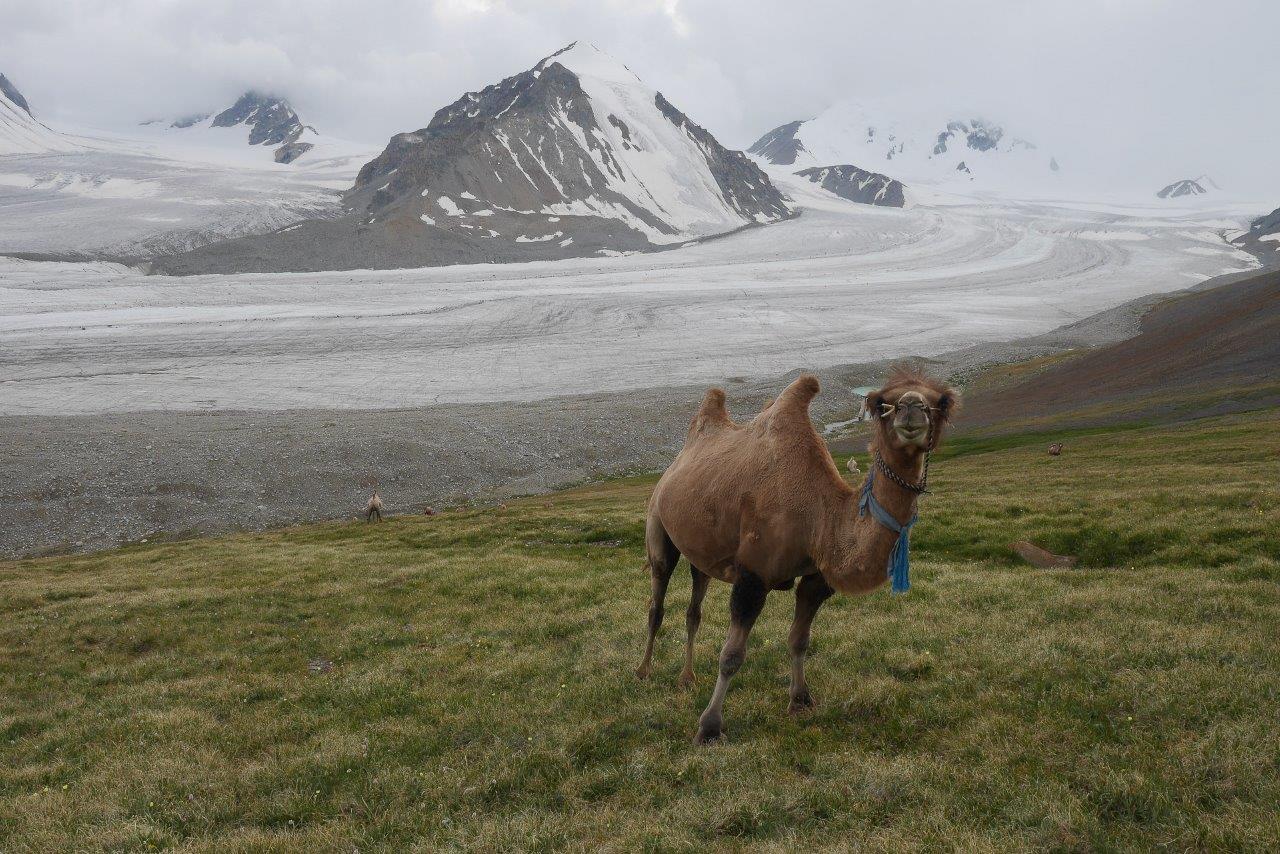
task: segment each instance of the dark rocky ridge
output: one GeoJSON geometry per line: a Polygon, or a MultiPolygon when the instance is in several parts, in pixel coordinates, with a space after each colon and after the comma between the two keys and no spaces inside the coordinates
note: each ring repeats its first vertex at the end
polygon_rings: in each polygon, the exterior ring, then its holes
{"type": "Polygon", "coordinates": [[[1269,234],[1280,233],[1280,207],[1269,214],[1259,217],[1251,222],[1251,230],[1263,234],[1269,234]]]}
{"type": "Polygon", "coordinates": [[[290,142],[279,147],[274,154],[274,158],[276,162],[287,164],[292,162],[310,150],[315,146],[311,143],[303,142],[290,142]]]}
{"type": "Polygon", "coordinates": [[[1266,262],[1274,264],[1280,257],[1280,239],[1264,239],[1280,237],[1280,207],[1268,214],[1261,216],[1252,221],[1248,231],[1234,238],[1231,242],[1261,258],[1266,262]]]}
{"type": "Polygon", "coordinates": [[[209,113],[197,113],[182,117],[173,121],[170,126],[174,128],[183,129],[187,128],[204,121],[209,118],[209,113]]]}
{"type": "Polygon", "coordinates": [[[701,149],[724,198],[734,210],[747,219],[779,220],[792,216],[792,212],[779,192],[773,187],[765,173],[741,152],[726,149],[706,130],[689,119],[658,91],[655,101],[657,107],[668,120],[695,141],[701,149]]]}
{"type": "MultiPolygon", "coordinates": [[[[804,120],[797,120],[780,126],[766,133],[747,149],[748,153],[759,156],[771,163],[779,165],[793,165],[800,152],[806,150],[796,135],[804,120]]],[[[869,129],[869,133],[874,136],[874,129],[869,129]]]]}
{"type": "Polygon", "coordinates": [[[903,207],[905,203],[903,183],[882,174],[871,172],[849,164],[811,168],[800,170],[796,174],[818,184],[827,191],[853,202],[878,206],[903,207]]]}

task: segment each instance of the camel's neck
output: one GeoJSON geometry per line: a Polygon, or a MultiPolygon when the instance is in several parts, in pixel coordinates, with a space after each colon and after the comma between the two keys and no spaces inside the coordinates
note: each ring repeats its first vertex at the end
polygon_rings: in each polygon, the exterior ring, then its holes
{"type": "MultiPolygon", "coordinates": [[[[824,560],[819,561],[819,569],[834,588],[844,593],[858,593],[870,591],[885,581],[890,555],[898,540],[899,534],[878,522],[872,513],[858,515],[859,489],[832,508],[817,550],[824,560]]],[[[909,523],[916,511],[916,495],[896,484],[875,469],[874,456],[867,477],[873,479],[872,494],[878,503],[901,524],[909,523]]],[[[923,473],[924,455],[905,453],[884,447],[878,439],[872,444],[892,470],[910,482],[918,482],[923,473]]]]}

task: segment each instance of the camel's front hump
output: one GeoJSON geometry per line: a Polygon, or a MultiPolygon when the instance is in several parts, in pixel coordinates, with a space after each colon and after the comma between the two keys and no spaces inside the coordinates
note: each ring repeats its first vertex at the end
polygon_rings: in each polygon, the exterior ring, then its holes
{"type": "Polygon", "coordinates": [[[770,514],[770,485],[777,482],[778,473],[772,464],[774,458],[766,435],[755,429],[748,428],[700,436],[694,446],[684,448],[655,488],[650,512],[655,513],[675,546],[701,571],[726,579],[742,553],[743,530],[756,531],[752,547],[765,548],[758,532],[768,529],[754,523],[761,514],[770,514]]]}

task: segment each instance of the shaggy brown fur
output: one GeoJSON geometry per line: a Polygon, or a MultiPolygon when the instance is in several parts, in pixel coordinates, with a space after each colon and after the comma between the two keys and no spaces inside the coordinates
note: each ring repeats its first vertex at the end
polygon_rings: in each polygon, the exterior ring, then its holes
{"type": "Polygon", "coordinates": [[[382,514],[383,502],[376,490],[367,503],[364,509],[364,514],[367,522],[374,521],[375,517],[378,522],[382,521],[382,514]]]}
{"type": "MultiPolygon", "coordinates": [[[[730,631],[722,652],[716,690],[700,721],[697,742],[711,741],[721,735],[721,705],[731,677],[741,664],[748,634],[769,591],[796,586],[796,613],[789,639],[792,660],[791,711],[799,711],[813,706],[802,670],[813,615],[832,592],[867,593],[885,583],[888,558],[898,536],[857,510],[858,494],[841,477],[807,410],[820,385],[816,377],[804,374],[748,423],[738,425],[727,414],[723,390],[711,388],[692,422],[683,448],[654,489],[648,508],[646,544],[652,583],[648,641],[638,676],[649,676],[654,639],[662,621],[667,583],[681,554],[693,566],[694,590],[687,617],[687,647],[681,685],[692,683],[692,649],[709,577],[732,584],[730,631]]],[[[913,483],[920,478],[926,449],[936,448],[959,403],[954,391],[916,370],[899,367],[866,403],[875,417],[871,444],[895,472],[913,483]]],[[[881,476],[874,480],[874,496],[890,513],[905,523],[914,513],[916,496],[881,476]]]]}

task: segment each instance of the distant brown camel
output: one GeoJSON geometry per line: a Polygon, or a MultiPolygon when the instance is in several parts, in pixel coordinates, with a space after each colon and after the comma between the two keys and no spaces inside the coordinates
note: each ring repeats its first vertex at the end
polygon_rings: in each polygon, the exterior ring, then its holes
{"type": "Polygon", "coordinates": [[[1048,445],[1048,454],[1055,457],[1060,455],[1063,449],[1063,444],[1060,442],[1056,442],[1048,445]]]}
{"type": "Polygon", "coordinates": [[[383,502],[376,490],[366,504],[364,510],[364,514],[367,522],[371,522],[376,518],[377,522],[382,522],[382,514],[383,502]]]}
{"type": "Polygon", "coordinates": [[[638,677],[649,677],[655,636],[662,622],[668,582],[681,554],[690,561],[694,589],[686,616],[687,639],[681,686],[693,683],[693,643],[701,618],[701,604],[711,577],[731,584],[730,628],[720,655],[719,674],[711,701],[701,716],[695,742],[704,744],[722,736],[722,705],[731,679],[743,662],[748,636],[770,590],[796,588],[795,616],[788,640],[792,661],[789,711],[796,713],[814,706],[803,672],[811,625],[818,608],[835,590],[850,594],[870,592],[885,583],[891,556],[902,559],[894,587],[905,589],[905,535],[898,555],[900,530],[914,522],[916,501],[926,486],[928,452],[937,447],[959,404],[955,391],[917,371],[899,367],[867,403],[877,416],[869,448],[873,461],[861,491],[845,483],[809,418],[808,405],[819,390],[818,378],[803,374],[749,423],[737,424],[728,417],[723,390],[710,388],[690,426],[684,447],[657,484],[648,504],[646,546],[652,584],[647,642],[638,677]]]}

